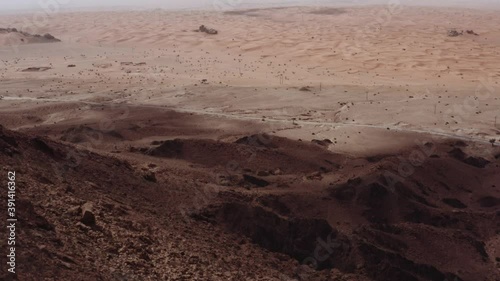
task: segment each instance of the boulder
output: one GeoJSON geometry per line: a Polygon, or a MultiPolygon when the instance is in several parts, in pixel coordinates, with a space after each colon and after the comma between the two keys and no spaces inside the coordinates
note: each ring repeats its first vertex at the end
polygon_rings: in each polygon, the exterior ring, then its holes
{"type": "Polygon", "coordinates": [[[81,222],[86,225],[88,226],[92,226],[96,224],[96,220],[95,215],[93,211],[93,203],[89,202],[86,203],[81,206],[82,213],[81,222]]]}
{"type": "Polygon", "coordinates": [[[459,32],[455,29],[449,29],[447,33],[449,37],[456,37],[462,35],[463,35],[463,31],[461,32],[459,32]]]}
{"type": "Polygon", "coordinates": [[[207,26],[202,25],[199,27],[199,31],[202,32],[209,34],[214,35],[218,34],[218,31],[216,29],[210,28],[205,27],[207,26]]]}

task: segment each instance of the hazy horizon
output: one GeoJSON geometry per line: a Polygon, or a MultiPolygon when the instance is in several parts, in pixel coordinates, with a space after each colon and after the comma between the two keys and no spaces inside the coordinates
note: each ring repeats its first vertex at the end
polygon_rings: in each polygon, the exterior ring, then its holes
{"type": "Polygon", "coordinates": [[[235,9],[258,5],[268,6],[293,5],[353,5],[386,4],[400,3],[404,5],[454,6],[461,7],[496,7],[500,6],[499,1],[491,0],[478,0],[474,1],[468,0],[447,0],[438,2],[430,0],[419,1],[409,0],[279,0],[275,1],[255,0],[171,0],[167,1],[151,0],[108,0],[104,1],[94,0],[88,0],[84,1],[78,0],[18,0],[14,2],[4,0],[0,2],[0,12],[35,10],[42,10],[47,9],[54,10],[54,4],[58,5],[57,10],[98,8],[108,9],[114,7],[148,9],[152,8],[173,9],[208,9],[212,8],[225,9],[235,9]]]}

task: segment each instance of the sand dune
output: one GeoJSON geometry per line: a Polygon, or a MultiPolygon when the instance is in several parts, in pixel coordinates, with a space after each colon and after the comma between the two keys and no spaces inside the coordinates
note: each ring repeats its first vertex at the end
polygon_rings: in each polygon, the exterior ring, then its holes
{"type": "MultiPolygon", "coordinates": [[[[50,47],[56,51],[39,56],[23,55],[32,52],[30,48],[19,49],[17,55],[8,48],[3,51],[5,63],[13,68],[5,69],[1,75],[21,78],[17,72],[22,68],[58,65],[46,74],[55,76],[63,72],[78,83],[99,83],[94,91],[105,92],[119,83],[127,81],[127,88],[134,89],[134,102],[175,105],[189,104],[192,109],[217,106],[227,101],[222,110],[265,110],[299,102],[319,111],[325,106],[334,110],[338,102],[355,102],[355,107],[343,118],[357,122],[383,125],[377,119],[389,120],[393,123],[402,122],[416,128],[437,128],[452,132],[461,133],[467,122],[483,124],[471,129],[472,136],[483,133],[492,137],[498,129],[494,127],[498,100],[486,101],[465,110],[456,107],[463,107],[468,95],[481,87],[491,93],[498,84],[498,42],[500,35],[496,30],[498,23],[493,11],[457,9],[376,6],[361,8],[343,8],[341,12],[322,12],[316,8],[297,7],[274,9],[256,9],[229,13],[152,11],[148,12],[89,12],[82,14],[56,14],[38,32],[51,32],[64,41],[63,45],[50,47]],[[449,28],[476,31],[480,36],[468,35],[453,38],[446,35],[449,28]],[[216,36],[192,32],[202,24],[218,28],[220,33],[216,36]],[[314,86],[315,91],[309,95],[297,94],[292,87],[314,86]],[[234,105],[227,97],[240,98],[251,95],[254,104],[243,102],[234,105]],[[120,66],[117,61],[148,62],[142,67],[120,66]],[[239,94],[226,92],[226,85],[239,86],[239,94]],[[30,61],[17,61],[18,56],[30,57],[30,61]],[[447,120],[462,114],[460,122],[447,120]],[[280,104],[272,105],[275,96],[279,95],[280,104]],[[195,85],[206,78],[210,85],[195,85]],[[404,113],[411,109],[419,118],[404,113]],[[69,70],[67,64],[77,64],[76,68],[69,70]],[[163,86],[148,88],[156,82],[163,86]],[[207,90],[211,91],[210,98],[203,93],[207,90]],[[390,104],[397,104],[398,111],[391,112],[395,108],[390,104]],[[436,95],[448,101],[436,100],[436,95]],[[99,69],[98,65],[110,65],[99,69]],[[362,111],[355,110],[361,105],[362,111]]],[[[21,25],[24,16],[1,16],[0,22],[10,26],[21,25]]],[[[112,101],[116,96],[104,95],[112,101]]]]}

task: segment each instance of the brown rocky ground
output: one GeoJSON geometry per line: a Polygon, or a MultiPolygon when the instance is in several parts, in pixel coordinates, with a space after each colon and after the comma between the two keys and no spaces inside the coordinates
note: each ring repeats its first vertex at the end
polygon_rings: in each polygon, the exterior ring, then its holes
{"type": "MultiPolygon", "coordinates": [[[[500,151],[497,147],[454,141],[427,142],[418,147],[408,147],[396,155],[376,155],[355,157],[334,153],[326,148],[334,143],[329,140],[302,141],[264,134],[243,134],[235,124],[227,131],[201,130],[199,117],[188,114],[149,110],[149,114],[132,109],[125,120],[114,122],[114,130],[99,131],[98,121],[77,125],[71,124],[44,125],[22,129],[25,133],[14,132],[4,128],[0,131],[1,165],[4,171],[15,170],[17,175],[19,228],[18,261],[19,280],[440,280],[499,280],[500,190],[500,151]],[[91,203],[95,222],[81,216],[91,203]],[[148,138],[148,132],[165,135],[164,140],[148,138]]],[[[113,117],[113,109],[105,112],[113,117]]]]}

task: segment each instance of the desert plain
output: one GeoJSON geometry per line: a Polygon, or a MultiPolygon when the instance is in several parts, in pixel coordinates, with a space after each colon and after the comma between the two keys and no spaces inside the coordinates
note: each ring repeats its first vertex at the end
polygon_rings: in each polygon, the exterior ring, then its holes
{"type": "MultiPolygon", "coordinates": [[[[58,12],[39,19],[31,14],[2,14],[0,20],[0,159],[3,172],[16,171],[19,224],[17,280],[469,280],[500,281],[500,67],[500,20],[498,10],[392,5],[350,7],[303,6],[222,10],[170,11],[166,10],[58,12]],[[215,35],[199,31],[201,24],[219,31],[215,35]]],[[[2,266],[2,279],[14,278],[2,266]]]]}

